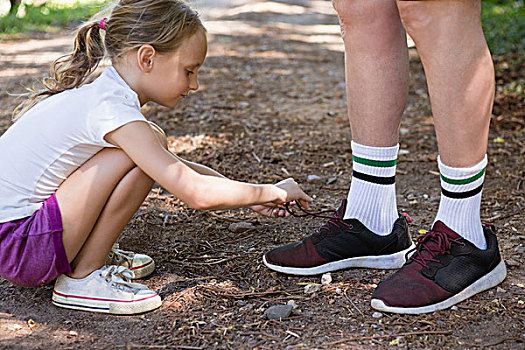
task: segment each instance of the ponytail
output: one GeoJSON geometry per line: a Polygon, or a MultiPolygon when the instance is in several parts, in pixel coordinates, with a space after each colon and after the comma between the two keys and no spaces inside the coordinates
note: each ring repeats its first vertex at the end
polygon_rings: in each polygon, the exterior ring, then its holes
{"type": "Polygon", "coordinates": [[[43,80],[44,90],[34,91],[28,94],[29,99],[18,106],[13,113],[13,120],[17,119],[38,102],[45,98],[67,90],[79,87],[86,83],[97,68],[101,60],[106,57],[113,61],[117,60],[130,50],[134,50],[146,44],[152,45],[158,53],[166,53],[175,51],[182,45],[183,41],[200,30],[206,32],[197,12],[191,9],[184,0],[119,0],[113,7],[110,15],[99,22],[90,22],[79,29],[76,38],[73,52],[59,58],[52,64],[49,77],[43,80]]]}
{"type": "Polygon", "coordinates": [[[47,90],[42,93],[50,96],[66,90],[76,88],[84,84],[86,80],[96,69],[101,61],[104,57],[104,43],[101,34],[101,29],[98,22],[94,23],[90,23],[82,27],[78,32],[75,41],[73,52],[55,60],[50,70],[50,77],[44,80],[44,85],[47,90]]]}
{"type": "Polygon", "coordinates": [[[75,40],[73,52],[69,54],[62,56],[55,60],[51,66],[49,77],[43,79],[44,89],[31,91],[28,95],[29,98],[16,107],[13,113],[13,120],[16,120],[28,110],[44,98],[57,94],[64,91],[82,86],[94,72],[105,55],[104,41],[101,33],[102,29],[99,22],[90,22],[79,29],[75,40]]]}

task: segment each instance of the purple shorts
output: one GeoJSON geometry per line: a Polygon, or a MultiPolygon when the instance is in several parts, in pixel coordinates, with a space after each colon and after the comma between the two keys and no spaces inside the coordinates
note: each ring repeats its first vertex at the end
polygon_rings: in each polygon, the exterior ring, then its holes
{"type": "Polygon", "coordinates": [[[62,240],[62,225],[61,214],[54,194],[46,200],[41,208],[30,216],[25,218],[4,223],[0,223],[0,275],[13,284],[26,287],[37,287],[47,284],[63,273],[71,273],[72,271],[66,255],[62,240]]]}

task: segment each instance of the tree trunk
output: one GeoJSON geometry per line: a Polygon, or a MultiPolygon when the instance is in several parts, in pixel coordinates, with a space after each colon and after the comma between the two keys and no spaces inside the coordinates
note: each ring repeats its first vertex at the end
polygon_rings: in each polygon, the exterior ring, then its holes
{"type": "Polygon", "coordinates": [[[21,3],[21,0],[10,0],[10,4],[11,6],[9,12],[10,15],[12,15],[16,14],[21,3]]]}

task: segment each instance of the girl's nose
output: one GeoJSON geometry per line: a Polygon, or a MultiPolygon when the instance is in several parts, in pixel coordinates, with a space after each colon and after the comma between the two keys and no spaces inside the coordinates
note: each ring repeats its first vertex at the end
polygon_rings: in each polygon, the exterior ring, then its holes
{"type": "Polygon", "coordinates": [[[196,74],[194,78],[190,80],[190,82],[189,86],[190,90],[198,90],[199,86],[199,83],[196,74]]]}

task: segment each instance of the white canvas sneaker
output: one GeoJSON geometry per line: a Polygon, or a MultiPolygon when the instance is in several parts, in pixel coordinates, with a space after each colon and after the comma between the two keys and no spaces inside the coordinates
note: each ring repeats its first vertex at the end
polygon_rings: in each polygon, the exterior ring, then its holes
{"type": "Polygon", "coordinates": [[[115,243],[112,248],[106,259],[105,265],[108,266],[112,265],[123,266],[129,269],[134,272],[134,279],[144,278],[149,275],[153,272],[155,268],[155,264],[152,258],[147,255],[143,254],[136,253],[131,251],[127,251],[120,249],[118,243],[115,243]]]}
{"type": "Polygon", "coordinates": [[[131,282],[133,276],[133,272],[122,266],[105,266],[81,279],[75,279],[63,274],[58,277],[54,289],[52,299],[53,304],[60,307],[96,312],[115,314],[134,314],[146,312],[158,308],[161,304],[160,296],[145,285],[131,282]]]}

